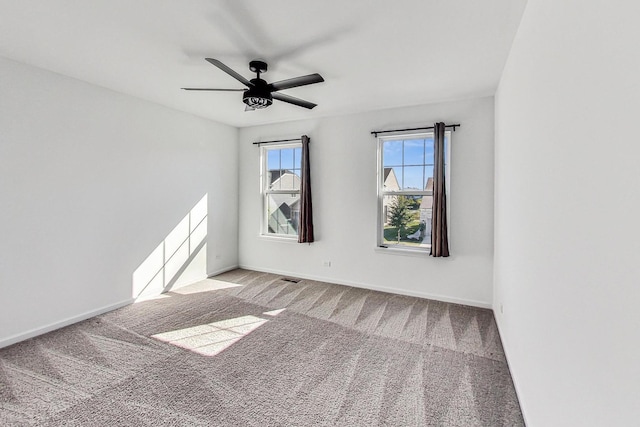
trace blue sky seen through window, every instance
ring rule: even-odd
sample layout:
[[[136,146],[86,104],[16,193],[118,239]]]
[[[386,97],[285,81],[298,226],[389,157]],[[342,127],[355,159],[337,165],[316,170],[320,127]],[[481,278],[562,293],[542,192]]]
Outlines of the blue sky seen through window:
[[[283,169],[286,170],[301,169],[301,147],[296,148],[272,149],[267,152],[267,170],[279,170]]]
[[[301,147],[288,148],[268,149],[266,154],[268,175],[268,185],[270,190],[283,190],[290,189],[294,182],[286,178],[288,172],[301,177]],[[281,173],[279,171],[287,171]],[[282,180],[285,181],[284,185]]]
[[[428,178],[433,176],[433,138],[431,138],[419,139],[395,140],[385,141],[383,145],[383,167],[392,167],[396,176],[399,185],[402,190],[416,189],[424,191]]]

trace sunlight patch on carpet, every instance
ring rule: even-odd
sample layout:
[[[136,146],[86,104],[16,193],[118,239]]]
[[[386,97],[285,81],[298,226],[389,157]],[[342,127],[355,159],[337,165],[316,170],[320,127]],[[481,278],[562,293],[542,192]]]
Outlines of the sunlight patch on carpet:
[[[206,292],[238,287],[242,287],[243,285],[233,283],[229,282],[212,279],[206,279],[199,282],[171,290],[171,292],[176,294],[187,295],[197,293]]]
[[[252,315],[247,315],[206,324],[199,325],[187,328],[175,330],[153,335],[152,337],[164,342],[186,349],[205,356],[213,356],[218,354],[269,321]],[[269,315],[274,316],[285,310],[284,309],[263,313]]]

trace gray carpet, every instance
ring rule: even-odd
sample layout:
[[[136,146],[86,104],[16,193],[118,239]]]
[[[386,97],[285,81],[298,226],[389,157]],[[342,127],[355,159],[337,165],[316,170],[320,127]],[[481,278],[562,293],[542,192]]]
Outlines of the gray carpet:
[[[0,425],[5,426],[320,426],[520,426],[524,425],[492,313],[487,310],[312,281],[286,282],[281,276],[244,270],[235,270],[153,300],[138,303],[0,350]]]

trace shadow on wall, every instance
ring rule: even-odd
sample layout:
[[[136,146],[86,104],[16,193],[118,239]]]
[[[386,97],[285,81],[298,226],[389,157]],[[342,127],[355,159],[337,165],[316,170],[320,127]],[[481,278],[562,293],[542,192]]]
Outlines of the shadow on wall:
[[[166,237],[151,253],[133,273],[132,284],[132,297],[137,300],[154,297],[174,287],[200,280],[206,277],[206,243],[208,206],[207,193],[202,198]]]

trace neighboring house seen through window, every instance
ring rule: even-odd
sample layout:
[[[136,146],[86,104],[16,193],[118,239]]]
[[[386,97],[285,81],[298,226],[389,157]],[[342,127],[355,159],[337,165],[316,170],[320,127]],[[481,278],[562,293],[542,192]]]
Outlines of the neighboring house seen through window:
[[[433,133],[379,137],[378,143],[379,175],[378,190],[379,207],[378,234],[378,246],[417,250],[428,250],[431,245],[431,230],[433,183],[434,146]],[[448,152],[450,132],[445,132],[445,167],[447,194],[449,193],[448,164]]]
[[[263,221],[262,234],[275,236],[296,238],[297,240],[300,208],[301,158],[302,147],[300,143],[274,146],[261,146],[262,170],[263,207]]]

